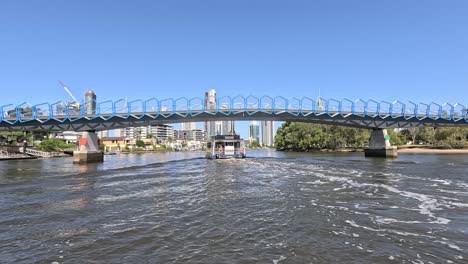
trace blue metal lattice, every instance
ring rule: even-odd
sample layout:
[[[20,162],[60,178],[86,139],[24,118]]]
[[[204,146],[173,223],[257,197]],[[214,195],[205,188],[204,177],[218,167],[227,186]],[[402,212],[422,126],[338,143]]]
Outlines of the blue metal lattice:
[[[341,100],[331,99],[326,100],[320,98],[316,100],[306,97],[288,99],[282,96],[272,97],[266,95],[261,97],[250,95],[246,97],[240,95],[235,97],[224,96],[217,99],[216,107],[207,108],[203,99],[198,97],[189,99],[184,97],[176,99],[169,98],[162,100],[154,98],[146,100],[136,100],[129,102],[123,99],[113,101],[93,102],[97,107],[90,113],[88,107],[89,102],[81,104],[80,108],[73,108],[61,101],[52,104],[44,103],[33,105],[26,103],[16,105],[5,105],[1,107],[0,125],[4,124],[10,127],[19,126],[24,123],[35,121],[42,123],[52,122],[76,122],[85,120],[100,119],[104,122],[115,117],[122,119],[134,118],[135,119],[150,118],[154,119],[158,118],[167,119],[174,115],[178,116],[182,122],[185,118],[198,116],[203,114],[229,116],[241,114],[249,115],[260,114],[264,116],[277,116],[286,114],[296,117],[318,116],[325,115],[329,118],[359,119],[364,117],[379,120],[390,120],[394,119],[411,120],[432,120],[436,122],[468,123],[467,109],[465,105],[458,103],[454,104],[420,103],[395,101],[391,103],[386,101],[366,100],[359,99],[353,100],[345,98]]]

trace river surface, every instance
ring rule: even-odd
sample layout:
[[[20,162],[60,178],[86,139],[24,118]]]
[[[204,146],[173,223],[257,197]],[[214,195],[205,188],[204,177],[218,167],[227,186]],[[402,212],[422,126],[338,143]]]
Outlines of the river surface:
[[[105,163],[89,165],[74,165],[70,158],[0,162],[0,263],[287,263],[468,263],[468,155],[402,155],[394,160],[364,158],[362,153],[335,154],[325,153],[285,153],[273,151],[250,151],[250,158],[242,160],[205,160],[202,153],[185,152],[105,156]]]

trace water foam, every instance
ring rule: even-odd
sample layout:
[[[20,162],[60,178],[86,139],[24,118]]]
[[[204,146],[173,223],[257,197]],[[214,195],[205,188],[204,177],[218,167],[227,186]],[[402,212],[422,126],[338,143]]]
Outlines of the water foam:
[[[441,237],[442,240],[438,240],[436,236],[428,235],[418,234],[410,232],[405,232],[397,231],[397,230],[378,228],[380,229],[365,226],[357,224],[355,221],[351,220],[345,220],[345,223],[349,224],[351,226],[369,231],[381,233],[383,232],[386,233],[392,233],[398,235],[405,236],[422,237],[430,239],[434,242],[439,243],[445,245],[450,248],[460,251],[464,251],[461,248],[454,244],[449,242],[447,238]]]

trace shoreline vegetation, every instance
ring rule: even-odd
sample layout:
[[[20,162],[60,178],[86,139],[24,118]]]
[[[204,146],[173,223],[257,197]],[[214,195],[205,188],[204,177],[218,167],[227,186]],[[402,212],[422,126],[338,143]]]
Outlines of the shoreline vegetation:
[[[332,125],[286,122],[278,130],[275,139],[276,150],[281,151],[310,152],[361,152],[368,146],[371,130],[367,129],[355,128]],[[387,129],[391,145],[397,146],[399,153],[456,154],[468,154],[468,128],[462,127],[447,127],[441,128],[422,127],[418,128],[398,129]]]
[[[371,130],[367,129],[346,127],[341,126],[306,123],[285,122],[277,131],[274,148],[278,151],[305,152],[323,152],[336,153],[361,152],[368,146]],[[439,128],[425,127],[418,128],[396,129],[387,129],[391,145],[396,146],[399,154],[468,154],[468,127],[443,127]],[[74,144],[67,144],[63,141],[55,139],[48,139],[43,133],[25,132],[2,132],[0,136],[0,142],[4,145],[25,142],[43,151],[50,152],[64,151],[77,146]],[[104,151],[104,154],[152,153],[176,151],[187,151],[182,149],[174,150],[165,146],[154,146],[148,149],[144,142],[139,140],[136,148],[132,149],[127,147],[119,150]],[[4,150],[0,155],[0,160],[25,159],[38,158],[18,153],[3,154]],[[258,142],[251,142],[246,146],[250,149],[264,149]],[[100,150],[104,150],[103,144]]]
[[[468,154],[468,148],[458,149],[438,149],[429,147],[407,146],[398,146],[398,153],[401,154]],[[336,149],[334,150],[328,149],[319,150],[301,151],[288,150],[284,152],[298,152],[321,153],[345,153],[360,152],[364,152],[364,149],[346,148],[341,149]]]

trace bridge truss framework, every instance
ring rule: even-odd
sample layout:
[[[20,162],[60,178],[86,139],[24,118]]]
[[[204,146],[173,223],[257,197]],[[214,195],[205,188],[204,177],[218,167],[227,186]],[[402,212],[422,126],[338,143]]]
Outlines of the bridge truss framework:
[[[72,109],[63,100],[52,104],[46,103],[32,105],[25,103],[18,105],[3,105],[0,110],[0,130],[85,131],[96,131],[130,127],[186,122],[197,122],[221,120],[265,120],[320,123],[372,129],[397,128],[406,128],[424,126],[438,127],[447,126],[468,126],[467,108],[461,104],[414,103],[410,101],[406,103],[398,101],[391,102],[359,99],[355,100],[345,99],[340,100],[330,99],[293,98],[262,96],[263,97],[249,96],[245,97],[241,96],[231,97],[225,96],[216,99],[216,109],[206,109],[204,100],[198,97],[189,99],[184,97],[176,99],[171,98],[160,100],[153,98],[146,100],[136,100],[128,102],[124,100],[96,102],[92,101],[81,103],[80,109]],[[87,104],[96,105],[96,109],[90,109]]]

